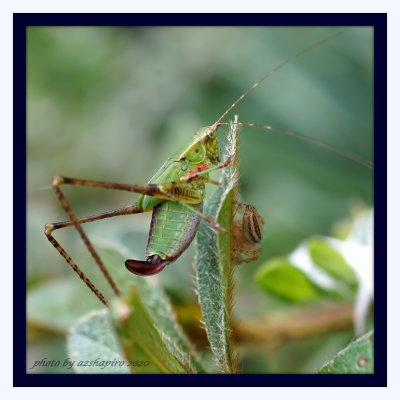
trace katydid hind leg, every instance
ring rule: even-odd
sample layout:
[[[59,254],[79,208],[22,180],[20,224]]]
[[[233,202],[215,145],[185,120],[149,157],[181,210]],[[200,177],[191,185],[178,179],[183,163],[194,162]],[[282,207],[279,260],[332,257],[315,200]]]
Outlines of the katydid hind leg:
[[[70,218],[70,221],[55,223],[50,223],[45,226],[45,235],[55,248],[71,267],[85,283],[94,294],[98,297],[100,301],[107,306],[108,302],[104,296],[82,271],[78,266],[71,258],[67,252],[53,236],[52,231],[73,225],[79,233],[85,245],[116,295],[120,296],[120,291],[94,247],[80,224],[121,215],[140,213],[144,211],[135,205],[132,205],[107,212],[84,218],[78,219],[72,209],[68,201],[59,186],[65,182],[63,177],[56,176],[53,181],[53,187],[60,202]]]
[[[49,241],[77,274],[80,278],[87,286],[105,306],[108,306],[109,304],[105,297],[75,263],[68,254],[65,250],[59,243],[52,235],[51,224],[46,225],[45,234]]]
[[[144,210],[135,204],[134,205],[130,205],[113,210],[93,215],[87,217],[79,218],[78,221],[81,224],[100,220],[112,217],[132,214],[143,213]],[[51,223],[53,230],[61,229],[67,227],[74,225],[74,221],[70,220],[68,221],[59,222],[55,223]]]

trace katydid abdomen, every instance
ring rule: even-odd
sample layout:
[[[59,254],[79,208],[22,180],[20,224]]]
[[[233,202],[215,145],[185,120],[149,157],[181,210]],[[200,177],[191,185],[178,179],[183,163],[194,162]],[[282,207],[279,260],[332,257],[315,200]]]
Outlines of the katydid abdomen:
[[[146,251],[147,261],[129,260],[125,262],[126,267],[133,273],[138,275],[147,276],[155,274],[163,270],[166,266],[174,261],[185,251],[192,241],[197,231],[200,219],[198,215],[192,213],[179,203],[168,201],[164,201],[155,207],[153,211],[149,235]],[[203,203],[192,206],[201,212],[203,207]]]

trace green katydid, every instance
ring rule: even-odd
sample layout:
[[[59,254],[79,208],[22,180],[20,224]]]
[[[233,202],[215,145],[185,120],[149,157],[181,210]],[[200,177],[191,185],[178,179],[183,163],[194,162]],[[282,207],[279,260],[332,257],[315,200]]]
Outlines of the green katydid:
[[[230,162],[229,158],[223,162],[220,158],[220,148],[217,137],[218,127],[233,124],[223,121],[230,111],[253,90],[274,73],[306,52],[333,38],[336,34],[309,46],[286,60],[255,83],[234,102],[213,125],[201,128],[170,156],[149,182],[141,185],[108,183],[56,176],[53,181],[53,187],[62,205],[69,217],[69,221],[47,224],[45,228],[45,233],[48,239],[71,267],[102,302],[109,305],[104,296],[79,268],[64,249],[52,235],[52,231],[74,225],[86,246],[116,294],[120,292],[98,254],[81,226],[84,223],[121,215],[135,214],[149,211],[153,212],[146,253],[146,261],[126,260],[125,265],[129,271],[136,274],[146,276],[158,273],[175,260],[183,253],[195,237],[200,219],[204,219],[216,229],[224,230],[213,219],[203,213],[202,209],[207,183],[219,184],[210,178],[209,173],[215,170],[226,167]],[[86,186],[113,189],[141,193],[136,204],[84,218],[77,219],[60,187],[63,184]],[[249,205],[243,212],[243,236],[248,238],[249,245],[260,242],[262,219]],[[270,126],[248,123],[234,122],[239,125],[257,127],[271,131],[276,131],[304,139],[316,143],[368,167],[371,167],[370,163],[358,156],[341,150],[315,139],[289,131],[274,128]],[[257,249],[251,248],[249,254],[255,253]]]

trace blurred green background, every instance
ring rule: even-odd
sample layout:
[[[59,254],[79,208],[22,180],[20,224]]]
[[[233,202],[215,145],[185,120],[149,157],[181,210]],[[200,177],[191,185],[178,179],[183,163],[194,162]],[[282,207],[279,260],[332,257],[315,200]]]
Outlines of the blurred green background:
[[[197,27],[29,27],[27,32],[28,186],[28,291],[35,294],[46,289],[53,282],[79,280],[42,234],[45,223],[65,220],[66,216],[50,186],[54,174],[80,178],[125,183],[146,183],[174,149],[200,127],[214,123],[228,106],[259,78],[289,57],[311,44],[336,32],[338,28],[308,27]],[[373,184],[371,171],[322,148],[295,138],[254,128],[242,128],[240,192],[242,201],[256,206],[265,220],[263,251],[258,261],[238,268],[235,311],[239,319],[283,312],[290,306],[265,295],[254,282],[254,272],[261,263],[270,257],[288,253],[303,239],[313,234],[328,234],[334,224],[347,216],[352,202],[361,201],[368,205],[372,203]],[[240,103],[231,114],[237,113],[241,121],[270,125],[308,135],[371,160],[373,156],[373,29],[366,28],[344,28],[342,34],[307,53],[272,76]],[[259,347],[247,342],[241,350],[242,368],[249,372],[310,372],[347,343],[353,332],[348,330],[289,343],[260,353]],[[56,327],[37,316],[37,309],[29,309],[29,343],[28,366],[36,359],[65,357],[64,329],[80,313],[80,298],[75,305],[63,301],[64,292],[60,290],[49,293],[48,303],[53,305],[54,316],[65,321]],[[132,257],[144,258],[150,215],[117,217],[85,226],[86,231],[94,237],[112,239],[132,250]],[[183,316],[197,303],[191,285],[193,245],[180,260],[152,279],[159,280]],[[79,217],[127,205],[136,199],[136,195],[92,188],[66,187],[65,191]],[[67,229],[55,234],[84,271],[103,289],[103,283],[74,231]],[[81,311],[91,307],[100,308],[95,299]],[[110,270],[125,267],[121,264],[109,266]],[[44,369],[36,372],[58,372]],[[225,132],[221,127],[222,144]]]

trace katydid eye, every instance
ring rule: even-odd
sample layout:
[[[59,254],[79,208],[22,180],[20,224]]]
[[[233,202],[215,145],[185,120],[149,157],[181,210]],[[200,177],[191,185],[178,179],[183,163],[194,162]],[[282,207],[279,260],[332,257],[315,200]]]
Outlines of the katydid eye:
[[[204,161],[206,153],[205,150],[204,146],[200,144],[197,144],[197,145],[190,149],[186,155],[185,157],[186,161],[187,161],[192,164],[199,164]]]

